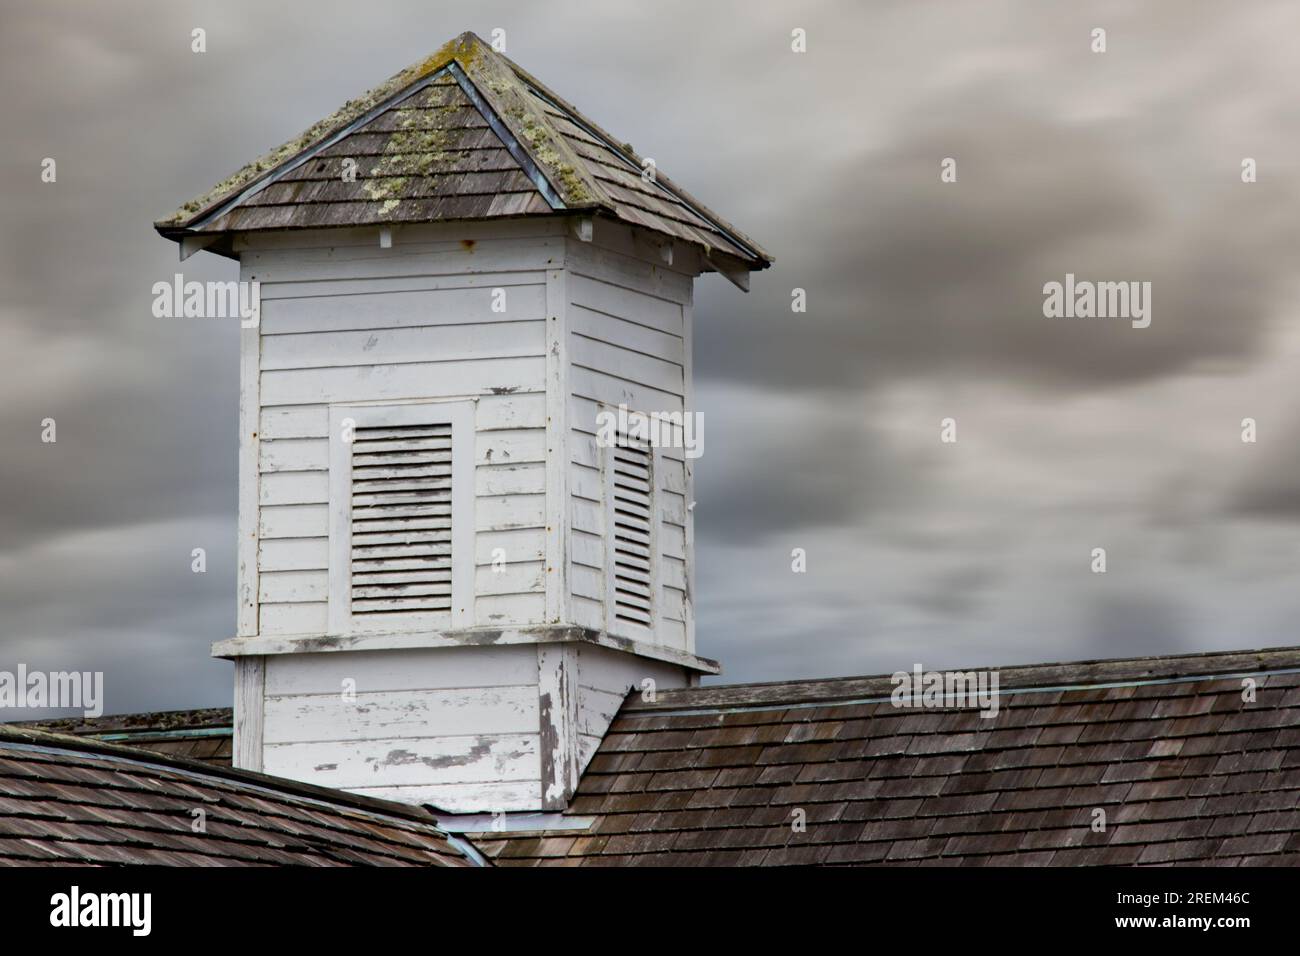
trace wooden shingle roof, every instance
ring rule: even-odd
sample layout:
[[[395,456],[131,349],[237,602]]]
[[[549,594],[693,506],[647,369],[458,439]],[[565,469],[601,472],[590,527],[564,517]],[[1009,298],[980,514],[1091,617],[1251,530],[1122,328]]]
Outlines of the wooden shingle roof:
[[[233,713],[231,708],[208,708],[193,710],[156,712],[86,718],[60,718],[16,724],[12,726],[94,739],[136,747],[156,753],[199,761],[217,766],[230,767],[232,762]]]
[[[783,865],[788,864],[1007,865],[1300,864],[1300,648],[1001,669],[1001,708],[991,719],[969,709],[898,709],[891,704],[888,677],[662,691],[654,704],[629,696],[583,776],[567,814],[590,820],[587,828],[511,835],[485,834],[479,845],[501,865]],[[806,831],[792,827],[797,809],[806,813]],[[1096,809],[1105,811],[1105,830],[1093,830]],[[1245,691],[1247,679],[1256,686],[1253,702]]]
[[[643,177],[642,159],[522,69],[473,34],[465,33],[425,60],[416,63],[154,224],[160,233],[172,239],[264,230],[399,224],[561,214],[603,215],[699,247],[711,262],[751,270],[768,266],[771,256],[656,170],[652,182]],[[344,176],[352,161],[355,179]]]
[[[0,724],[0,865],[152,865],[465,866],[483,862],[464,842],[443,832],[428,815],[417,809],[248,772],[232,770],[79,737]],[[196,808],[204,812],[202,832],[195,832]]]

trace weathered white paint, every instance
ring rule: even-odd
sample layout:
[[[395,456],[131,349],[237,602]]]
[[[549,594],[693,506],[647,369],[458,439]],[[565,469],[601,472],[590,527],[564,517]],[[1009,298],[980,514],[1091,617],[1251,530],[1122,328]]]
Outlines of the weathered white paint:
[[[695,644],[688,596],[687,539],[694,540],[687,495],[692,479],[682,448],[655,448],[653,468],[655,521],[652,525],[654,616],[652,628],[613,617],[612,550],[608,545],[612,499],[609,493],[609,454],[596,443],[598,414],[626,405],[631,412],[688,412],[688,327],[691,292],[690,279],[665,268],[655,246],[648,247],[635,236],[613,227],[597,229],[597,241],[589,245],[569,243],[570,392],[566,399],[570,423],[571,596],[574,620],[639,640],[655,642],[692,652]]]
[[[460,784],[536,781],[540,776],[537,733],[410,738],[406,737],[265,745],[264,768],[268,773],[342,789]]]
[[[265,659],[260,657],[239,658],[235,663],[235,684],[234,693],[232,765],[237,768],[260,772],[263,768],[265,668]]]
[[[579,649],[573,644],[538,645],[538,673],[540,767],[542,791],[542,810],[563,810],[577,786],[579,770],[578,735]]]
[[[478,687],[447,689],[405,689],[398,691],[363,692],[346,695],[341,691],[327,694],[267,696],[264,709],[265,744],[274,744],[403,738],[442,737],[534,733],[538,725],[538,698],[534,684],[497,687]]]
[[[237,635],[250,636],[259,633],[258,611],[259,565],[258,513],[261,446],[258,424],[260,408],[260,336],[258,328],[242,328],[240,334],[239,461],[237,576]],[[250,278],[248,267],[241,264],[241,282]]]
[[[675,448],[655,450],[652,531],[654,620],[648,629],[615,622],[609,607],[608,458],[596,441],[596,414],[621,403],[638,412],[691,411],[691,286],[701,266],[697,254],[597,218],[580,237],[558,219],[393,228],[391,249],[377,246],[373,230],[335,230],[239,238],[243,277],[261,282],[262,328],[246,333],[241,347],[240,624],[237,639],[216,649],[239,660],[239,760],[260,761],[265,771],[390,799],[430,803],[452,812],[562,809],[629,689],[685,687],[698,664],[693,656],[691,462]],[[348,591],[346,445],[336,439],[341,417],[398,423],[437,407],[461,410],[457,433],[473,440],[452,452],[455,483],[470,505],[453,504],[453,583],[467,612],[451,621],[406,620],[366,633],[345,613]],[[573,627],[591,629],[584,637],[565,636]]]

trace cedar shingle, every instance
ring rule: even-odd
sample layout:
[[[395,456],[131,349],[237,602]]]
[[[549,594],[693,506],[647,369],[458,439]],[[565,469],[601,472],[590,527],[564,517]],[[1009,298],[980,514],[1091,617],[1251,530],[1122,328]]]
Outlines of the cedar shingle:
[[[702,248],[709,257],[722,254],[755,270],[771,263],[769,255],[658,172],[653,182],[642,177],[641,159],[622,147],[571,106],[473,34],[465,34],[358,99],[154,225],[168,238],[260,230],[484,219],[575,211],[602,214]],[[344,159],[356,160],[355,178],[342,176]]]
[[[432,818],[402,805],[367,800],[277,779],[231,771],[170,755],[161,757],[146,750],[179,741],[186,728],[133,726],[107,732],[106,728],[127,718],[106,718],[104,724],[68,726],[76,736],[62,736],[20,727],[0,727],[0,864],[53,858],[73,863],[191,865],[466,865],[470,860],[449,842]],[[138,749],[106,744],[93,739],[98,731],[140,738]],[[204,807],[207,825],[204,833],[193,832],[193,808]],[[218,754],[222,747],[206,739],[203,753]],[[155,715],[163,725],[168,715]]]
[[[653,857],[649,841],[679,835],[666,859],[692,864],[781,865],[794,863],[919,865],[1116,865],[1254,861],[1271,863],[1300,852],[1300,714],[1279,704],[1298,685],[1263,672],[1258,702],[1243,706],[1238,681],[1182,679],[1175,682],[1018,693],[1006,683],[999,717],[984,720],[976,712],[903,710],[880,704],[784,708],[767,688],[761,709],[720,711],[721,723],[699,713],[672,715],[672,706],[698,711],[690,700],[711,690],[673,691],[670,703],[626,707],[615,724],[627,739],[598,753],[700,751],[691,771],[631,775],[626,784],[706,816],[660,813],[646,833],[626,834],[627,845]],[[600,813],[588,795],[601,787],[589,774],[581,783],[573,812]],[[1100,834],[1090,828],[1095,807],[1106,809],[1108,829]],[[790,686],[801,702],[816,701],[807,684]],[[699,767],[722,764],[711,782],[701,782]],[[794,810],[804,810],[807,831],[793,833]],[[1106,679],[1115,682],[1114,662],[1101,662]],[[1300,664],[1300,653],[1290,653],[1291,667]],[[721,728],[746,728],[735,735]]]

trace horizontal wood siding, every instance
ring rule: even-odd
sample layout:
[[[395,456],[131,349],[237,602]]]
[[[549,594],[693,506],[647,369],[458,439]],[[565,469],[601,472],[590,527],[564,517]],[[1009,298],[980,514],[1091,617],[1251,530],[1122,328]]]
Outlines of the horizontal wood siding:
[[[570,588],[573,622],[619,634],[626,629],[606,609],[606,525],[604,474],[596,434],[598,412],[624,404],[632,411],[669,413],[685,411],[688,353],[685,306],[690,300],[690,278],[598,244],[571,242],[568,251],[569,434]],[[682,448],[663,448],[656,474],[658,589],[654,641],[693,652],[693,637],[688,630],[686,557],[688,510],[686,465]],[[644,632],[624,635],[644,639]]]
[[[432,802],[447,810],[532,809],[538,805],[540,780],[537,655],[531,646],[280,655],[267,658],[264,708],[265,772],[370,795],[409,802]]]
[[[643,682],[650,680],[655,691],[684,687],[687,679],[681,667],[597,646],[581,646],[578,651],[578,725],[580,766],[584,768],[619,710],[630,693],[639,696],[644,690]]]
[[[546,405],[545,396],[545,266],[563,241],[532,226],[513,236],[508,230],[478,231],[473,241],[427,238],[380,250],[372,235],[352,234],[335,246],[321,246],[313,236],[297,248],[281,239],[244,252],[244,269],[261,284],[258,586],[261,634],[318,634],[326,631],[326,573],[328,568],[329,404],[475,398],[475,624],[540,623],[544,618]]]

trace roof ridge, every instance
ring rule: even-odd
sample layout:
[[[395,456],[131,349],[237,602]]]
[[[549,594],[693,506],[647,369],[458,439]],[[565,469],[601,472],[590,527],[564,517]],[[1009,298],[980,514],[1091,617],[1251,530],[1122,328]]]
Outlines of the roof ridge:
[[[1300,668],[1300,646],[1236,651],[1218,651],[1131,658],[1117,658],[1007,666],[938,668],[926,666],[926,671],[955,672],[997,671],[1001,691],[1067,687],[1077,688],[1182,678],[1193,679]],[[854,677],[838,677],[709,686],[658,691],[652,703],[633,693],[623,707],[623,713],[652,713],[679,709],[739,706],[770,706],[823,701],[828,704],[889,694],[893,687],[892,673]]]

